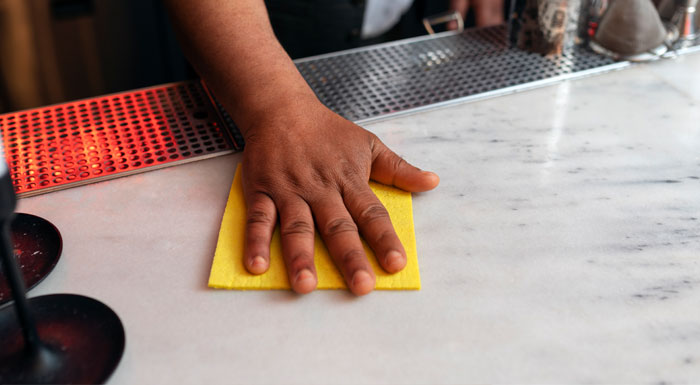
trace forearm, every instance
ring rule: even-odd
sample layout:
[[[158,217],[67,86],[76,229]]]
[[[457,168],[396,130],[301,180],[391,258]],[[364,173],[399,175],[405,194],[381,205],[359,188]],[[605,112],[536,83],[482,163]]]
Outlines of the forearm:
[[[206,80],[207,84],[244,132],[275,111],[294,108],[289,104],[301,101],[316,100],[314,95],[274,35],[263,0],[165,0],[172,18],[183,49],[198,73]]]

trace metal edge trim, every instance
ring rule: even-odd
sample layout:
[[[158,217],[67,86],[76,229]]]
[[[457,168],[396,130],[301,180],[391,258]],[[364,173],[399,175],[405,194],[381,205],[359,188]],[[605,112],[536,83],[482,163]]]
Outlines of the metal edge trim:
[[[240,152],[244,148],[237,142],[233,133],[231,132],[232,128],[227,124],[225,119],[220,108],[213,94],[207,85],[204,79],[200,79],[199,82],[204,91],[204,92],[208,99],[212,108],[216,113],[217,118],[221,127],[225,129],[226,136],[229,141],[235,152]]]
[[[53,108],[61,105],[77,103],[85,101],[90,101],[103,98],[110,97],[137,92],[147,91],[153,89],[164,88],[173,86],[182,85],[193,83],[199,83],[198,79],[187,80],[167,83],[129,90],[121,91],[82,98],[73,100],[69,100],[61,102],[13,111],[4,112],[0,114],[1,116],[20,113],[33,110],[40,110],[46,108]]]
[[[117,179],[124,177],[180,165],[236,153],[234,149],[224,150],[195,157],[184,159],[177,161],[168,162],[148,167],[115,173],[98,177],[90,178],[57,186],[53,186],[16,194],[18,199],[31,197],[82,186]]]
[[[700,52],[700,41],[699,39],[697,45],[682,48],[676,49],[675,52],[679,55],[683,55],[698,52]],[[673,49],[668,52],[668,53],[672,54],[674,51]]]

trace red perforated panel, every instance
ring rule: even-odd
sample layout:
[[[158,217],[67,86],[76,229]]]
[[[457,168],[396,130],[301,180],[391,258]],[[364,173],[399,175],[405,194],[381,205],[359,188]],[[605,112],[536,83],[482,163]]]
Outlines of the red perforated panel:
[[[199,82],[192,81],[149,88],[1,115],[0,124],[6,157],[18,196],[27,196],[144,171],[165,166],[209,157],[234,151],[236,147]]]

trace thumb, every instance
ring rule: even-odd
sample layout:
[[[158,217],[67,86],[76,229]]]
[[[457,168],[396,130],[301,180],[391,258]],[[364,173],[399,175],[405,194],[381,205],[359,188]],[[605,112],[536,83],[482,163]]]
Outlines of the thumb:
[[[423,171],[413,166],[397,155],[383,144],[380,141],[375,148],[375,154],[371,170],[370,178],[378,182],[388,185],[392,185],[406,191],[417,192],[432,190],[439,184],[439,176],[433,172]]]

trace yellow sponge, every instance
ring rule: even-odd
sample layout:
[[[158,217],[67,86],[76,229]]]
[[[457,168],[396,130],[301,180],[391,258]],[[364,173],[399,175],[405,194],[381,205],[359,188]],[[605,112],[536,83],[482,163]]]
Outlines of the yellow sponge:
[[[233,182],[222,222],[208,285],[213,288],[224,289],[253,290],[291,289],[282,255],[279,225],[274,232],[270,247],[270,267],[266,273],[259,275],[249,274],[243,263],[246,217],[246,207],[243,194],[240,163]],[[405,249],[407,256],[407,266],[400,272],[391,275],[380,267],[373,253],[363,240],[363,245],[376,275],[376,289],[397,290],[420,290],[420,280],[416,249],[412,211],[411,194],[388,186],[370,182],[370,187],[389,212],[393,225]],[[328,251],[320,237],[316,233],[315,246],[315,261],[318,277],[318,289],[339,289],[347,287],[342,277],[329,255]]]

